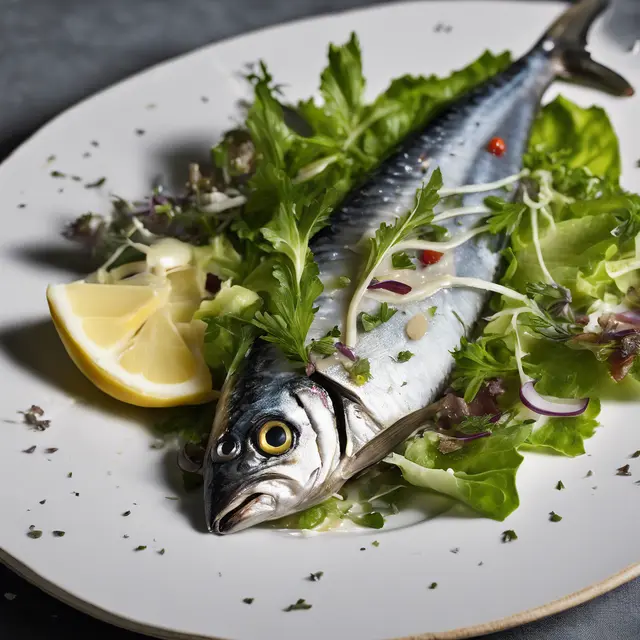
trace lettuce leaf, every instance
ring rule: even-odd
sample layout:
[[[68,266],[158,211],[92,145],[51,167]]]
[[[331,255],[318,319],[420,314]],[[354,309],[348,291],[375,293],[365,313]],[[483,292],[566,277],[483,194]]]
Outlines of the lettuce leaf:
[[[613,241],[611,233],[617,224],[615,217],[606,212],[599,215],[593,215],[563,221],[556,223],[555,230],[547,229],[540,239],[540,245],[547,268],[555,280],[572,291],[576,303],[586,305],[593,301],[585,297],[590,293],[584,286],[579,291],[575,285],[579,275],[594,273]],[[544,280],[533,243],[520,240],[520,246],[514,249],[514,254],[517,261],[517,268],[510,279],[510,286],[520,291],[526,291],[527,284]],[[612,284],[614,280],[610,278],[600,284]]]
[[[202,302],[193,319],[206,323],[203,348],[203,356],[212,373],[215,384],[221,386],[228,374],[234,371],[253,341],[257,333],[249,323],[262,305],[261,297],[253,291],[238,285],[231,286],[228,280],[213,299]]]
[[[531,426],[523,423],[515,423],[495,431],[491,436],[466,443],[461,449],[444,455],[438,449],[439,436],[429,432],[408,442],[403,455],[395,452],[384,460],[399,467],[406,481],[415,486],[442,493],[460,501],[486,517],[502,521],[520,505],[515,480],[517,470],[524,458],[517,450],[527,439],[531,432]]]
[[[600,411],[600,401],[596,398],[592,398],[586,411],[581,416],[565,418],[550,418],[541,426],[533,430],[526,443],[527,449],[552,451],[570,457],[574,457],[585,453],[584,441],[592,436],[599,425],[597,418]]]
[[[618,182],[621,167],[618,140],[610,121],[602,108],[594,106],[586,109],[579,106],[562,96],[558,96],[555,100],[545,106],[541,111],[534,124],[529,144],[530,154],[527,159],[527,165],[541,168],[536,165],[543,154],[562,153],[562,163],[565,167],[589,171],[593,175]]]

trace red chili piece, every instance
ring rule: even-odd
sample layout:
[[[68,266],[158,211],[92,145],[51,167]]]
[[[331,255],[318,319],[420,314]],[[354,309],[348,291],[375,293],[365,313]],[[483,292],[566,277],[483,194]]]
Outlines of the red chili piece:
[[[502,156],[506,150],[506,143],[502,138],[498,137],[493,137],[489,142],[487,146],[487,150],[492,154],[498,157]]]
[[[435,264],[440,261],[444,254],[440,252],[432,250],[423,250],[421,257],[421,262],[426,266]]]

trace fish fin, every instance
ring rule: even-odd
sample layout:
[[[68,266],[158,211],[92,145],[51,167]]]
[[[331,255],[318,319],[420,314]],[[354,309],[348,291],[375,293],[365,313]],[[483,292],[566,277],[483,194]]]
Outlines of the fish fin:
[[[593,22],[609,6],[609,0],[580,0],[564,12],[551,26],[535,47],[548,53],[557,64],[557,73],[558,77],[574,82],[585,84],[617,96],[634,96],[634,89],[626,79],[611,69],[593,60],[587,50],[587,34]]]
[[[440,403],[435,403],[424,408],[408,414],[390,426],[386,428],[365,444],[352,456],[346,458],[342,465],[341,474],[345,480],[356,475],[384,458],[403,442],[422,427],[437,411]]]

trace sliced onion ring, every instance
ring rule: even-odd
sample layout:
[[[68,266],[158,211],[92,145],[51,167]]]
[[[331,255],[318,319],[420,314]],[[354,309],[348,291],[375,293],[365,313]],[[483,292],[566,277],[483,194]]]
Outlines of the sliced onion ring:
[[[367,289],[380,289],[401,295],[406,295],[412,291],[412,287],[402,282],[393,280],[388,280],[382,281],[372,280]]]
[[[536,391],[534,387],[537,381],[531,380],[522,385],[519,392],[520,398],[524,405],[532,411],[538,414],[553,417],[571,417],[581,415],[586,410],[589,403],[589,398],[580,399],[547,397],[543,396]]]

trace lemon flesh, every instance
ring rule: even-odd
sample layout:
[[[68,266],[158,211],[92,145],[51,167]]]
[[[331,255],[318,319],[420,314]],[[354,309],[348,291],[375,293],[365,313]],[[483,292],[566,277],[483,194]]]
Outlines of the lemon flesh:
[[[211,375],[202,355],[204,323],[191,319],[201,300],[201,285],[198,272],[194,267],[181,267],[160,278],[148,273],[142,273],[113,284],[101,284],[82,281],[47,287],[47,298],[53,322],[67,351],[80,370],[98,387],[108,394],[126,403],[148,407],[163,407],[206,402],[213,398]]]

